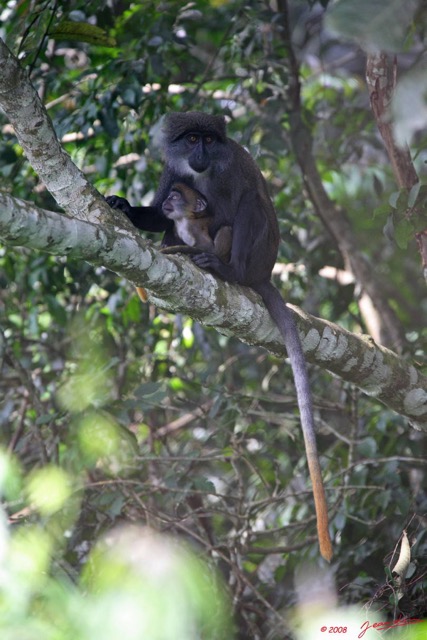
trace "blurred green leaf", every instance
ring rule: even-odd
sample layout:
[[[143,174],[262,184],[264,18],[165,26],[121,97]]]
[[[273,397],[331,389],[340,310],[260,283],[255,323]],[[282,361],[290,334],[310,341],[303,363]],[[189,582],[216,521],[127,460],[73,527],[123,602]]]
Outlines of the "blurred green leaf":
[[[327,13],[326,22],[329,28],[349,39],[356,40],[361,47],[370,52],[391,51],[396,52],[404,49],[408,29],[418,4],[415,0],[406,0],[404,4],[399,0],[339,0],[330,7]]]
[[[65,471],[57,467],[47,466],[42,469],[33,472],[27,484],[27,492],[30,505],[35,507],[41,514],[46,515],[52,514],[62,508],[71,494],[72,490],[72,484],[71,479]]]
[[[89,44],[107,47],[112,47],[116,46],[116,42],[114,38],[108,35],[105,30],[95,25],[83,22],[76,22],[63,20],[56,25],[56,26],[49,30],[49,36],[55,40],[63,40],[85,42]]]
[[[198,637],[215,640],[230,636],[231,628],[225,594],[215,574],[183,546],[149,530],[130,528],[117,531],[112,536],[113,545],[98,545],[83,575],[83,582],[94,605],[88,616],[89,625],[95,623],[92,628],[97,629],[99,619],[104,619],[104,638],[113,640],[118,634],[125,639],[137,638],[141,636],[166,640],[185,640]],[[126,610],[127,628],[133,628],[132,635],[123,628],[123,614]]]
[[[282,639],[288,632],[281,621],[295,616],[295,587],[288,577],[318,562],[313,501],[289,363],[189,320],[140,303],[131,285],[102,267],[21,248],[0,246],[0,368],[0,441],[6,458],[0,457],[0,475],[4,515],[0,520],[0,640],[71,640],[156,638],[154,621],[149,633],[140,631],[142,601],[153,607],[144,620],[176,620],[173,640],[185,622],[183,612],[195,612],[194,634],[185,629],[185,640],[206,637],[200,618],[211,629],[221,607],[210,587],[213,567],[218,566],[229,584],[237,637]],[[326,228],[298,165],[299,134],[289,90],[295,80],[286,31],[276,3],[199,2],[191,7],[175,2],[111,3],[74,0],[64,3],[9,2],[0,12],[0,30],[29,72],[68,153],[102,194],[121,194],[134,205],[149,204],[159,184],[163,161],[154,139],[163,113],[196,109],[228,116],[228,134],[252,152],[266,179],[277,210],[282,240],[275,281],[286,299],[355,333],[367,332],[373,320],[384,336],[383,315],[367,312],[362,287],[346,269],[355,256],[340,254],[335,235]],[[363,56],[350,37],[372,48],[403,43],[406,58],[398,57],[397,89],[391,115],[396,135],[411,139],[411,154],[421,177],[424,158],[425,87],[423,61],[425,13],[421,5],[411,19],[413,2],[330,2],[324,15],[315,2],[289,1],[292,41],[300,68],[302,119],[311,132],[316,172],[334,206],[336,224],[346,221],[351,237],[380,280],[385,302],[395,311],[398,332],[408,336],[404,354],[423,371],[426,348],[425,293],[415,242],[399,250],[411,235],[400,221],[411,215],[412,234],[427,227],[425,187],[398,190],[366,97]],[[390,591],[383,568],[405,526],[414,540],[414,575],[406,586],[411,614],[426,616],[423,559],[427,554],[427,538],[416,524],[427,510],[426,489],[418,477],[426,455],[425,444],[399,416],[318,367],[310,367],[322,465],[335,539],[334,564],[341,586],[337,599],[371,611],[377,604],[391,620]],[[118,540],[111,534],[118,523],[136,521],[190,542],[210,565],[185,580],[199,592],[192,599],[190,586],[178,586],[177,572],[161,574],[166,587],[139,572],[139,546],[131,541],[125,563],[117,549],[101,557],[96,586],[109,574],[106,589],[87,588],[80,575],[96,565],[91,551],[100,539]],[[5,116],[0,114],[0,188],[47,209],[58,208],[26,159]],[[27,484],[41,501],[49,498],[51,482],[34,482],[33,473],[57,467],[68,478],[71,495],[52,490],[54,500],[43,513],[29,504]],[[22,563],[28,562],[30,581],[9,563],[11,538],[27,530],[34,532],[23,545]],[[168,548],[149,545],[147,569],[161,572],[171,554]],[[336,11],[345,36],[331,35],[324,22]],[[201,503],[191,507],[191,491],[204,493]],[[109,572],[110,554],[124,569]],[[36,546],[38,531],[42,531],[41,560]],[[220,640],[233,637],[228,630],[217,633]],[[68,32],[58,30],[64,20],[70,24]],[[210,407],[201,418],[195,407]],[[321,593],[326,593],[326,580],[320,576]],[[160,234],[148,234],[153,242],[160,243]],[[362,377],[370,363],[360,363]],[[58,27],[54,39],[45,36]],[[316,579],[310,574],[310,594]],[[331,624],[339,619],[333,610]]]
[[[409,71],[401,78],[397,84],[392,103],[392,109],[394,132],[397,144],[404,146],[411,143],[415,134],[427,127],[427,102],[426,98],[427,88],[427,82],[424,65],[418,65]]]
[[[395,239],[398,246],[402,249],[406,249],[409,243],[414,237],[414,228],[411,220],[406,219],[402,219],[395,224],[394,231]]]

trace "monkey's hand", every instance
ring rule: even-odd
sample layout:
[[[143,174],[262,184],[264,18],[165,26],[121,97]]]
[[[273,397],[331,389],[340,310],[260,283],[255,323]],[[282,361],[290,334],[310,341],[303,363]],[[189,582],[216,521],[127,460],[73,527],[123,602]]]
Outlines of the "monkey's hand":
[[[222,262],[218,256],[212,253],[202,253],[198,255],[192,256],[192,260],[196,265],[202,269],[211,271],[223,279],[229,282],[235,282],[236,280],[233,269],[228,265]]]
[[[129,203],[125,198],[114,195],[113,196],[109,196],[105,198],[106,202],[111,208],[122,211],[126,215],[130,218],[131,216],[132,207]]]

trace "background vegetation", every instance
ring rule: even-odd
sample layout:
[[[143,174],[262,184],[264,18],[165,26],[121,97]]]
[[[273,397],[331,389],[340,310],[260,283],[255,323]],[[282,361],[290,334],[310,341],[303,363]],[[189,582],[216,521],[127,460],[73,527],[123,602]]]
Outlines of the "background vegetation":
[[[319,564],[312,499],[291,374],[287,363],[188,320],[142,305],[131,286],[104,269],[64,258],[0,247],[0,442],[3,448],[0,464],[4,519],[0,522],[2,587],[0,622],[1,638],[232,638],[286,638],[297,632],[297,612],[304,619],[303,592],[318,584],[323,607],[358,605],[389,619],[426,616],[426,440],[402,418],[321,369],[311,370],[322,459],[336,552],[330,574],[308,573]],[[48,110],[62,144],[102,194],[122,193],[133,203],[148,203],[161,173],[161,159],[151,142],[161,115],[170,110],[198,109],[229,116],[229,135],[249,148],[266,176],[277,208],[283,240],[277,279],[287,300],[356,332],[369,332],[423,367],[427,302],[415,232],[427,225],[408,220],[408,195],[401,196],[370,108],[363,49],[397,51],[399,74],[406,74],[406,90],[394,104],[397,135],[410,136],[416,172],[422,181],[426,173],[424,83],[418,79],[426,44],[424,3],[409,3],[401,21],[395,18],[400,2],[342,0],[334,5],[297,0],[279,3],[201,0],[184,6],[177,2],[9,1],[0,14],[0,34],[28,70]],[[352,258],[366,260],[392,318],[386,327],[380,314],[366,313],[366,289],[310,188],[300,142],[295,113],[312,138],[317,170],[336,216],[336,231],[344,221],[353,241]],[[57,207],[26,160],[5,117],[0,142],[0,188],[51,210]],[[405,528],[413,545],[405,595],[400,599],[390,573],[398,557],[391,558]],[[173,537],[162,539],[146,531],[114,529],[126,523],[145,525]],[[330,624],[345,626],[350,618],[336,613]],[[175,549],[178,539],[197,555]],[[415,104],[422,105],[413,121],[407,114]],[[226,602],[234,613],[232,632]],[[214,565],[228,591],[215,579]]]

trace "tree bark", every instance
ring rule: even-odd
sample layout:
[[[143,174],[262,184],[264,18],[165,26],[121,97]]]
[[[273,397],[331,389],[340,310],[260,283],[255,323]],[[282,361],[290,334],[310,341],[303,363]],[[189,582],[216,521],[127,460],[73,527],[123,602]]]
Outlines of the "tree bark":
[[[282,338],[258,295],[251,290],[226,283],[196,268],[189,259],[162,254],[145,241],[123,216],[112,211],[60,147],[49,118],[35,90],[5,45],[0,42],[0,66],[5,65],[5,71],[0,82],[0,105],[11,119],[24,150],[48,189],[71,216],[46,211],[5,194],[0,194],[0,237],[6,243],[86,260],[97,265],[101,264],[148,290],[149,299],[163,309],[186,314],[229,335],[234,335],[246,343],[263,346],[277,355],[286,355]],[[315,318],[292,306],[298,326],[307,360],[329,370],[377,398],[397,412],[407,417],[416,428],[427,429],[427,379],[419,374],[415,368],[384,347],[376,345],[371,338],[350,333],[334,324]],[[121,228],[106,224],[98,224],[100,217],[111,223],[117,220]],[[77,176],[80,188],[73,192],[72,185]],[[309,154],[309,163],[315,162]],[[90,218],[97,223],[85,222]]]
[[[96,190],[88,181],[61,146],[48,114],[26,72],[0,38],[0,104],[14,129],[17,138],[29,161],[56,201],[64,210],[77,218],[95,221],[101,221],[108,217],[112,219],[111,210],[105,202],[99,198]]]
[[[228,335],[232,335],[249,344],[262,346],[277,355],[285,356],[286,352],[279,332],[258,295],[250,289],[226,283],[199,269],[186,257],[163,255],[138,234],[77,220],[59,213],[46,211],[5,194],[0,194],[0,238],[10,246],[22,245],[29,248],[86,260],[93,264],[102,265],[148,290],[149,300],[164,309],[185,314]],[[427,430],[427,378],[423,376],[411,365],[391,351],[377,344],[368,336],[356,335],[334,324],[309,315],[291,304],[294,313],[307,361],[330,371],[378,399],[401,415],[406,416],[416,428]]]

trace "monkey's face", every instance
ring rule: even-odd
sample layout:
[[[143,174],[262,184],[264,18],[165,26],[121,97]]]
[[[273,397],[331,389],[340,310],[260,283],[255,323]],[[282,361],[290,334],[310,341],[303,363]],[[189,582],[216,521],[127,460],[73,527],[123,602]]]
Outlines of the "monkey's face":
[[[206,216],[207,202],[205,198],[197,191],[181,183],[175,183],[168,196],[162,204],[163,213],[170,219],[175,220],[180,220],[185,218],[190,219]]]
[[[186,214],[184,197],[178,190],[172,189],[165,201],[163,202],[162,207],[163,212],[169,219],[176,220],[182,219]]]
[[[163,144],[168,165],[175,172],[177,177],[190,176],[198,183],[198,177],[211,172],[211,169],[218,169],[217,165],[222,163],[226,152],[227,143],[225,121],[224,117],[198,112],[189,112],[181,113],[170,113],[166,115],[163,127]]]
[[[170,158],[174,167],[179,168],[179,172],[183,175],[200,175],[208,171],[216,160],[219,152],[219,147],[223,146],[215,133],[211,133],[194,131],[190,131],[179,138],[170,143],[168,158]]]
[[[191,168],[198,173],[203,173],[209,168],[211,161],[211,155],[217,141],[215,134],[202,134],[195,132],[191,132],[186,135],[184,139],[188,152],[188,163]]]

